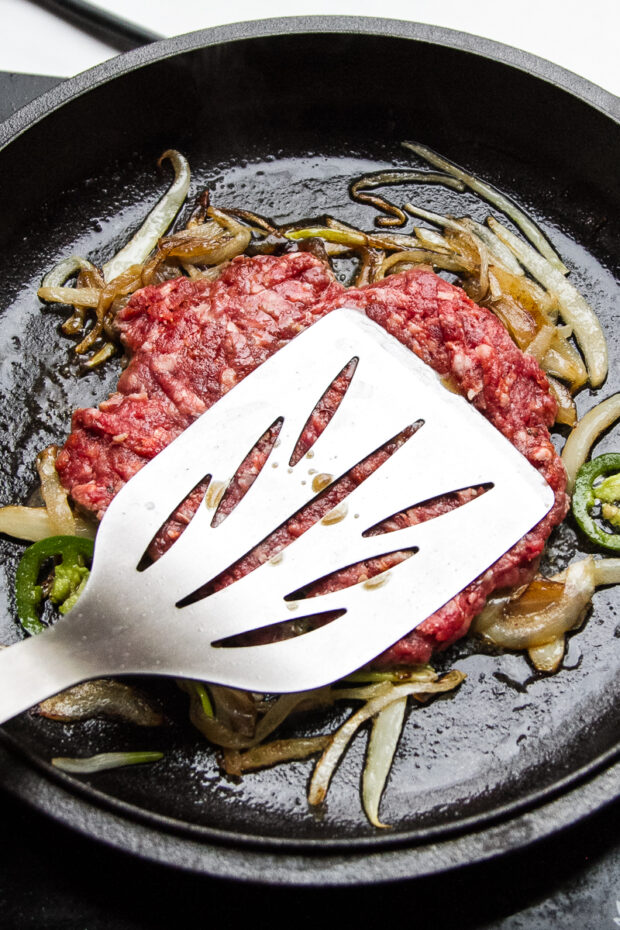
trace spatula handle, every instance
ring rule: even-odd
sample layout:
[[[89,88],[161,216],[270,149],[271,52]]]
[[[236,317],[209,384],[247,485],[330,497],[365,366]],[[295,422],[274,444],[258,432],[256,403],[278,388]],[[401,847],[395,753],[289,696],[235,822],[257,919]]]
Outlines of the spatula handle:
[[[40,701],[88,678],[97,677],[97,671],[93,669],[77,643],[72,623],[60,622],[57,627],[51,628],[40,634],[0,650],[0,724],[12,718]]]

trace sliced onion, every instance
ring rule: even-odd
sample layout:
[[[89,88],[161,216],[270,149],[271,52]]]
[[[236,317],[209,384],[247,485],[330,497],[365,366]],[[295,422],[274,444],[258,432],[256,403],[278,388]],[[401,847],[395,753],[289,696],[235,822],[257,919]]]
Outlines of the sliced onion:
[[[175,258],[182,261],[210,265],[218,265],[235,257],[243,252],[250,243],[252,235],[249,228],[224,212],[210,206],[207,210],[210,221],[177,232],[160,242],[156,258],[158,263],[167,258]]]
[[[557,297],[560,313],[565,322],[571,326],[575,337],[583,353],[590,380],[593,387],[599,387],[607,375],[608,365],[606,340],[600,323],[591,307],[573,286],[566,280],[561,272],[535,250],[492,217],[488,218],[489,225],[498,236],[511,250],[527,270],[545,287]]]
[[[392,764],[397,745],[402,731],[407,702],[405,697],[393,702],[375,717],[368,747],[367,758],[362,777],[362,798],[364,810],[368,819],[375,827],[382,828],[390,826],[381,822],[378,816],[379,804]]]
[[[366,233],[331,216],[325,216],[325,226],[330,229],[338,230],[346,234],[352,232],[365,238],[366,245],[370,247],[387,250],[400,250],[417,246],[417,237],[406,234],[390,232]],[[291,230],[295,228],[303,228],[301,227],[290,227]]]
[[[529,658],[536,669],[543,672],[550,673],[557,671],[563,659],[565,650],[565,637],[562,635],[548,643],[538,646],[531,647],[528,651]]]
[[[251,738],[254,736],[256,730],[257,714],[257,704],[250,693],[233,688],[211,685],[210,689],[212,698],[215,705],[215,713],[218,719],[222,724],[235,732]]]
[[[417,206],[411,203],[406,203],[403,208],[412,215],[426,220],[436,225],[442,226],[447,229],[453,229],[457,231],[461,230],[461,225],[456,219],[433,212]]]
[[[313,691],[282,695],[270,706],[268,711],[258,722],[252,734],[237,731],[234,727],[225,723],[205,712],[201,698],[194,687],[195,682],[179,680],[178,685],[190,694],[190,719],[196,728],[205,735],[208,740],[216,745],[230,749],[244,749],[253,747],[270,735],[289,715],[300,709],[311,706],[327,706],[332,703],[330,687]]]
[[[544,325],[539,330],[536,335],[528,345],[525,351],[527,355],[531,355],[541,364],[549,349],[555,332],[554,327],[550,325]]]
[[[56,458],[58,450],[57,446],[51,445],[40,452],[37,457],[37,469],[41,484],[41,491],[49,517],[52,530],[51,535],[75,535],[75,519],[68,502],[68,493],[62,485],[56,470]]]
[[[417,682],[394,686],[390,685],[378,686],[382,690],[349,718],[336,732],[332,737],[330,743],[317,763],[311,780],[308,797],[308,801],[312,806],[321,803],[325,798],[332,774],[348,744],[361,725],[395,701],[413,694],[434,693],[448,691],[458,686],[466,678],[463,673],[453,670],[437,682]]]
[[[589,605],[595,589],[595,576],[594,561],[590,556],[583,560],[569,566],[565,574],[561,593],[546,606],[530,605],[531,609],[527,610],[527,600],[522,604],[523,598],[508,606],[499,617],[486,627],[483,634],[484,638],[503,648],[519,650],[543,645],[553,641],[580,624]],[[550,579],[547,583],[557,583],[557,579]]]
[[[362,287],[374,282],[378,271],[385,257],[385,252],[376,249],[368,248],[364,248],[359,251],[361,262],[355,281],[354,287]]]
[[[110,679],[100,679],[81,683],[58,694],[40,703],[37,708],[37,713],[47,718],[64,722],[72,722],[89,719],[101,715],[122,719],[133,724],[150,727],[162,725],[164,721],[162,714],[155,708],[141,692],[123,683]]]
[[[117,353],[118,347],[112,342],[106,342],[103,346],[83,363],[84,368],[92,370],[102,364]]]
[[[34,542],[55,535],[50,516],[46,508],[19,506],[10,505],[0,508],[0,532],[17,539]],[[95,525],[82,519],[78,516],[74,516],[74,535],[90,538],[94,538],[96,531]]]
[[[255,742],[260,742],[269,735],[292,713],[317,707],[326,707],[332,705],[331,687],[325,687],[310,691],[283,695],[277,699],[257,725]]]
[[[37,296],[42,300],[48,302],[54,302],[71,305],[77,307],[96,308],[98,304],[101,291],[95,288],[79,288],[55,286],[41,286],[37,292]]]
[[[547,374],[550,389],[557,402],[556,423],[573,427],[577,421],[577,413],[574,401],[569,391],[564,384]]]
[[[126,245],[109,261],[103,266],[104,281],[109,282],[132,266],[143,263],[173,221],[184,202],[189,188],[191,174],[188,162],[180,153],[174,150],[167,150],[158,161],[159,166],[163,160],[169,159],[175,172],[175,177],[168,191],[150,212],[140,228]]]
[[[598,404],[581,418],[569,436],[562,452],[562,458],[567,474],[567,491],[572,494],[578,470],[588,457],[591,447],[600,434],[620,418],[620,392]]]
[[[597,586],[613,584],[620,584],[620,558],[602,558],[594,560],[594,569],[595,583]]]
[[[585,384],[588,379],[588,374],[580,355],[561,332],[562,327],[556,327],[550,347],[544,357],[542,366],[546,372],[569,383],[571,391],[575,392]]]
[[[432,250],[449,253],[453,250],[444,236],[434,230],[417,226],[414,229],[417,244],[424,248],[428,248]]]
[[[223,766],[226,773],[232,776],[240,776],[245,772],[258,770],[288,761],[299,761],[324,750],[331,739],[329,735],[308,738],[298,738],[278,740],[251,748],[245,752],[227,749],[223,754]]]
[[[457,221],[457,222],[474,234],[485,244],[493,260],[491,264],[498,265],[516,276],[523,276],[524,272],[512,253],[490,229],[482,224],[468,217],[464,217]]]
[[[404,141],[402,145],[445,173],[461,181],[468,187],[508,216],[522,231],[527,238],[533,243],[540,254],[562,275],[569,272],[537,225],[511,200],[491,185],[475,177],[432,150],[420,144]]]
[[[98,274],[96,267],[89,261],[83,258],[76,256],[72,256],[61,261],[50,270],[43,278],[41,284],[42,288],[58,287],[64,285],[67,280],[80,271],[85,271]]]
[[[111,752],[98,754],[87,758],[57,757],[51,759],[52,765],[65,772],[75,774],[89,774],[130,765],[147,763],[161,760],[165,755],[161,752],[137,751],[131,752]]]

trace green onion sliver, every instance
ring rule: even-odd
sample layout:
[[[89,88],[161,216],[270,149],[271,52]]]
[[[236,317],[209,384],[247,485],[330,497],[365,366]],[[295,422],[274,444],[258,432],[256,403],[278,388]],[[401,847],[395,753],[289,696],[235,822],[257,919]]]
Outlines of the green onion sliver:
[[[163,752],[136,751],[132,752],[114,752],[102,753],[89,757],[84,758],[56,757],[51,760],[52,765],[67,773],[80,774],[87,774],[137,764],[153,762],[161,760],[164,756]]]
[[[536,224],[512,201],[491,185],[475,177],[427,147],[413,142],[403,142],[402,145],[435,167],[464,182],[469,188],[507,215],[557,271],[563,275],[567,274],[568,270]]]
[[[379,803],[389,774],[396,749],[402,730],[407,702],[405,697],[393,702],[375,717],[369,743],[367,757],[362,778],[362,797],[364,810],[370,823],[378,828],[390,826],[381,822],[378,817]]]

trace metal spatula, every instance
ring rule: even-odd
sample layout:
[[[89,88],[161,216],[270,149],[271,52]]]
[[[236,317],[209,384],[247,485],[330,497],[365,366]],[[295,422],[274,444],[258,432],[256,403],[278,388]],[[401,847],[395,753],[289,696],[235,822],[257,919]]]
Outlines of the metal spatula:
[[[525,458],[463,398],[447,391],[434,371],[358,310],[345,308],[332,312],[289,343],[223,397],[125,485],[110,506],[99,528],[91,577],[75,608],[46,632],[0,652],[0,720],[4,720],[72,684],[102,675],[143,673],[200,679],[264,693],[306,690],[335,680],[375,658],[472,582],[547,514],[555,499],[552,490]],[[415,423],[418,428],[333,511],[271,559],[215,593],[204,585],[234,564],[313,499],[322,485],[337,479]],[[384,520],[417,504],[456,490],[484,485],[487,490],[470,502],[428,521],[393,532],[364,535]],[[145,569],[137,570],[146,551],[165,521],[205,476],[210,476],[209,490],[188,527],[162,557]],[[264,466],[239,503],[221,520],[213,520],[220,500],[247,454],[276,421],[282,425]],[[304,599],[299,592],[342,568],[401,550],[412,555],[372,580]],[[340,373],[356,364],[342,401],[310,450],[295,464],[290,464],[301,433],[317,403]],[[233,636],[316,614],[337,618],[304,635],[259,645],[225,645]]]

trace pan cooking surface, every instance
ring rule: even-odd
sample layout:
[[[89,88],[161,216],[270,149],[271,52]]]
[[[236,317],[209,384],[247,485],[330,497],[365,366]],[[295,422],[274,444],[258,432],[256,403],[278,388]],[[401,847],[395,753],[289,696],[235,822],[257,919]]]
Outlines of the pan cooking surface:
[[[609,339],[611,375],[596,396],[583,390],[578,399],[579,414],[620,388],[620,366],[616,303],[620,232],[617,181],[596,172],[582,140],[603,117],[559,90],[504,66],[448,49],[396,39],[341,35],[263,39],[196,52],[133,72],[93,91],[51,116],[14,147],[33,160],[48,131],[50,152],[66,157],[69,130],[90,110],[104,124],[82,136],[67,179],[67,165],[51,165],[45,188],[36,196],[24,189],[9,204],[11,236],[1,253],[0,388],[2,395],[2,503],[26,501],[36,485],[34,459],[39,448],[66,437],[73,407],[97,403],[115,386],[119,365],[80,376],[68,342],[58,333],[62,314],[41,307],[35,295],[40,278],[59,258],[78,253],[105,260],[147,212],[167,182],[153,168],[165,146],[179,147],[188,157],[194,173],[189,202],[206,186],[215,205],[244,207],[285,222],[327,213],[370,230],[376,211],[350,201],[347,183],[365,172],[412,164],[398,140],[412,138],[431,145],[512,195],[538,219],[571,270],[571,279],[596,308]],[[95,804],[121,802],[147,814],[163,827],[166,817],[207,837],[225,833],[235,840],[377,844],[441,834],[459,824],[481,823],[530,803],[615,752],[620,701],[616,686],[620,664],[620,591],[598,590],[585,628],[571,636],[563,669],[551,677],[537,676],[522,655],[483,653],[468,639],[438,658],[438,668],[458,667],[469,676],[459,692],[410,711],[381,808],[381,819],[394,828],[379,835],[363,817],[358,786],[368,731],[358,734],[334,778],[326,806],[310,811],[304,799],[312,761],[289,764],[234,780],[221,776],[216,753],[188,723],[185,697],[168,681],[144,682],[144,689],[160,698],[171,725],[148,731],[105,720],[59,725],[26,714],[6,726],[9,737],[39,765],[56,755],[85,755],[118,749],[163,749],[166,758],[154,766],[99,773],[78,781]],[[438,188],[407,186],[390,192],[399,204],[410,199],[429,209],[484,219],[488,211],[475,197]],[[1,539],[0,636],[6,644],[20,637],[13,620],[11,586],[20,545]],[[284,80],[276,107],[265,60],[282,71],[300,56],[329,62],[314,86],[291,88]],[[373,79],[364,70],[355,94],[334,83],[327,51],[350,57],[352,70],[373,61]],[[140,110],[131,138],[117,139],[111,121],[130,123],[131,107],[148,92],[166,118],[153,127]],[[287,724],[286,733],[314,735],[334,729],[350,711],[339,708]],[[576,532],[569,519],[552,540],[554,571],[579,554]],[[529,105],[535,87],[539,105],[554,113],[556,140],[536,136],[538,117]],[[491,75],[495,76],[495,92],[484,120],[474,93]],[[610,148],[620,149],[618,126],[606,119]],[[618,451],[614,435],[601,439],[596,452]],[[223,68],[230,80],[209,90],[211,75]],[[459,67],[469,82],[470,93],[454,88]],[[343,281],[351,274],[351,264],[343,261],[336,270]],[[114,100],[121,111],[106,117],[105,105]],[[19,152],[3,163],[15,172]],[[570,159],[564,150],[568,137],[574,147]],[[78,782],[50,771],[68,786]],[[415,81],[404,66],[417,66]]]

